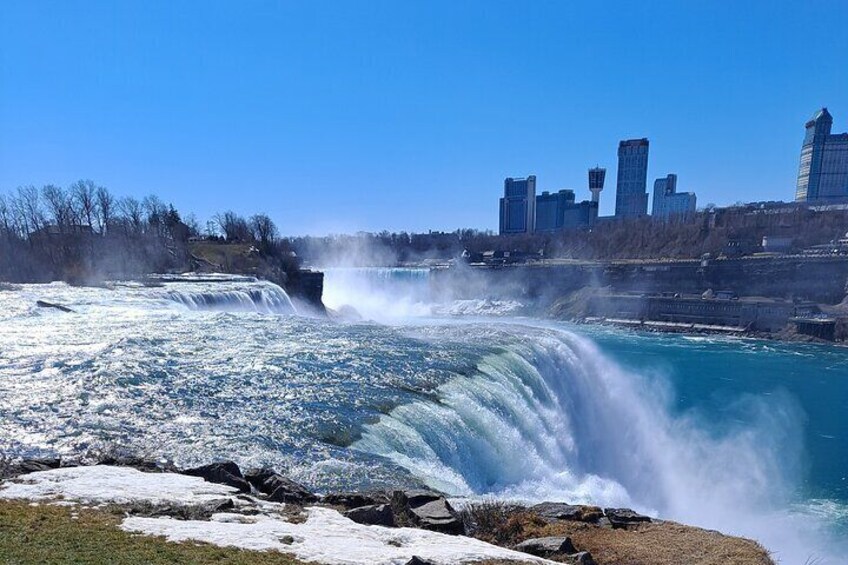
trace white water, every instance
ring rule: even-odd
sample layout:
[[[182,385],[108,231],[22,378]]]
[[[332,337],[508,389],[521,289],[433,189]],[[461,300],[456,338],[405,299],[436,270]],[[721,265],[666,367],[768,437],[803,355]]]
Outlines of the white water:
[[[828,547],[824,523],[809,513],[792,513],[787,509],[794,474],[786,469],[801,455],[798,409],[789,398],[773,398],[750,408],[759,411],[757,425],[722,436],[709,435],[695,419],[672,419],[668,414],[668,397],[662,383],[628,374],[607,359],[591,342],[575,335],[554,333],[535,337],[532,342],[484,359],[473,377],[459,377],[438,388],[439,403],[421,402],[400,406],[368,429],[353,447],[384,456],[409,469],[433,487],[466,497],[483,494],[528,501],[555,500],[632,507],[648,514],[758,539],[784,563],[803,563],[813,555],[826,563],[843,563]]]
[[[414,284],[382,293],[371,285],[327,281],[341,301],[367,312],[358,299],[370,295],[375,307],[412,326],[339,325],[274,314],[285,303],[271,286],[253,281],[169,283],[162,288],[76,289],[61,285],[38,285],[0,295],[0,445],[16,450],[56,448],[67,453],[105,437],[169,454],[186,453],[194,463],[217,456],[231,456],[241,463],[283,464],[296,478],[308,482],[320,474],[373,479],[391,472],[380,461],[389,460],[432,486],[460,495],[486,495],[537,501],[547,499],[631,507],[663,517],[756,538],[785,563],[803,563],[811,556],[827,558],[819,563],[843,563],[841,548],[823,532],[827,519],[790,509],[798,476],[794,467],[803,457],[799,434],[802,417],[792,399],[775,395],[751,400],[749,410],[758,415],[753,424],[718,432],[694,416],[671,416],[671,392],[661,379],[624,371],[588,340],[568,331],[492,321],[414,319],[416,303],[427,316],[433,311],[432,298],[419,294]],[[362,430],[350,450],[321,443],[326,430],[343,437]],[[39,297],[72,306],[73,315],[33,307]]]
[[[454,299],[451,291],[449,296],[440,296],[429,287],[429,269],[418,268],[393,269],[389,268],[335,268],[326,270],[325,276],[323,300],[326,306],[336,311],[346,306],[351,306],[366,319],[395,324],[417,318],[436,316],[441,317],[457,317],[508,316],[518,314],[524,306],[518,301],[482,297],[470,299]]]

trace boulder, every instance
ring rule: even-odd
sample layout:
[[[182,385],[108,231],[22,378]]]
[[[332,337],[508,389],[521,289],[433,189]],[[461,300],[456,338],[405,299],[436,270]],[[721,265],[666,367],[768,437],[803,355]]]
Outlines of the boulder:
[[[416,519],[419,526],[425,529],[456,535],[464,535],[465,531],[463,523],[456,512],[444,498],[440,498],[412,508],[411,510]]]
[[[182,470],[183,474],[200,477],[209,482],[228,485],[237,489],[241,492],[251,493],[251,486],[244,478],[238,466],[233,461],[222,461],[194,468]]]
[[[347,492],[339,492],[337,493],[329,493],[323,497],[322,502],[329,505],[342,507],[348,509],[352,509],[364,506],[383,504],[388,504],[390,501],[388,496],[384,493],[377,492],[373,493]]]
[[[465,527],[459,516],[443,496],[431,491],[413,490],[411,491],[396,491],[392,493],[391,505],[396,518],[396,522],[402,525],[409,525],[448,534],[459,535],[464,535]]]
[[[44,301],[39,300],[35,302],[37,306],[43,308],[50,308],[59,310],[63,312],[69,313],[73,313],[73,310],[65,306]]]
[[[9,463],[0,461],[0,479],[14,478],[21,475],[58,468],[61,466],[61,460],[57,458],[29,458],[16,463]]]
[[[599,519],[603,517],[603,512],[599,507],[582,505],[572,505],[563,503],[545,502],[530,507],[529,510],[549,522],[559,520],[576,521],[592,523],[596,523]]]
[[[566,537],[545,537],[543,538],[535,538],[526,540],[516,545],[514,549],[518,551],[545,558],[557,555],[572,554],[577,553],[570,538]]]
[[[573,554],[569,556],[570,562],[574,565],[597,565],[596,561],[593,559],[592,555],[588,552],[584,551]]]
[[[407,561],[405,565],[437,565],[435,562],[421,558],[417,556],[413,556],[409,561]]]
[[[411,490],[403,491],[397,490],[392,492],[392,503],[401,505],[402,506],[414,507],[443,498],[442,495],[434,491],[424,490]]]
[[[25,459],[16,465],[21,474],[50,470],[59,468],[61,465],[61,459],[57,458],[32,458],[30,459]]]
[[[394,513],[388,504],[381,504],[377,505],[369,505],[351,509],[344,513],[345,516],[355,522],[368,525],[377,525],[389,527],[395,527]]]
[[[97,461],[97,465],[104,465],[128,467],[144,472],[158,473],[167,472],[177,472],[177,468],[170,462],[165,462],[129,455],[106,455]]]
[[[270,501],[288,503],[303,504],[317,501],[318,497],[312,493],[302,485],[283,476],[272,469],[263,468],[248,471],[245,478],[257,491],[265,495]]]
[[[604,511],[606,517],[609,521],[613,528],[626,528],[630,525],[645,522],[651,522],[651,519],[647,516],[641,515],[628,508],[606,508]]]

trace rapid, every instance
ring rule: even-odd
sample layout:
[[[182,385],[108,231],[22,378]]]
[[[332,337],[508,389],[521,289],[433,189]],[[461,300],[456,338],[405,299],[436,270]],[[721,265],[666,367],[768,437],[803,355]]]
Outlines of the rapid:
[[[116,284],[106,288],[73,288],[59,282],[0,291],[0,457],[78,453],[119,448],[188,465],[226,456],[243,465],[270,464],[319,490],[426,484],[455,496],[580,502],[629,507],[654,515],[758,539],[783,563],[842,563],[848,529],[848,431],[844,416],[848,401],[848,360],[841,350],[726,339],[632,334],[521,317],[521,303],[481,297],[470,301],[442,301],[428,293],[426,270],[327,270],[325,301],[330,308],[354,307],[362,319],[328,320],[303,314],[279,286],[245,277],[162,277],[160,285]],[[36,306],[37,300],[66,305],[71,313]]]

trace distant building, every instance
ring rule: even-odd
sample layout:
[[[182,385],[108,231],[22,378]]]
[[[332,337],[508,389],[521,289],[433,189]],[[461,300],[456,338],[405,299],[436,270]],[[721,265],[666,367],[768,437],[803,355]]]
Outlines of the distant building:
[[[565,213],[563,219],[563,230],[576,229],[588,229],[594,227],[598,219],[599,202],[587,200],[577,203],[573,203],[566,207]]]
[[[616,196],[615,217],[619,219],[638,218],[647,214],[648,195],[646,191],[649,142],[647,138],[620,141],[618,152],[618,166]]]
[[[526,178],[506,178],[504,182],[504,196],[500,200],[500,216],[499,231],[500,235],[507,234],[533,233],[535,229],[536,205],[536,177],[531,175]]]
[[[561,190],[556,193],[545,191],[540,195],[536,197],[536,215],[535,232],[552,231],[562,229],[567,205],[575,204],[575,196],[573,190]]]
[[[796,190],[796,201],[816,202],[831,201],[848,198],[848,133],[831,134],[833,119],[826,108],[821,108],[805,125],[806,133],[802,147]]]
[[[677,174],[670,174],[663,178],[657,179],[654,184],[652,210],[652,216],[658,219],[667,220],[673,216],[684,217],[694,213],[696,209],[696,197],[695,193],[676,193],[677,181]]]
[[[606,169],[604,168],[596,167],[588,170],[589,183],[589,189],[592,196],[592,202],[599,203],[599,196],[604,187]]]
[[[790,237],[774,236],[764,235],[762,239],[762,247],[764,252],[777,253],[785,253],[791,250],[794,242],[794,238]]]

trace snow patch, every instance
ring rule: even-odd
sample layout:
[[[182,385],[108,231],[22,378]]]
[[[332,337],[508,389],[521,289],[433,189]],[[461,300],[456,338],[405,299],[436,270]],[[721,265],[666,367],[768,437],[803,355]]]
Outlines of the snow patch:
[[[0,485],[0,498],[39,500],[61,499],[89,504],[146,502],[159,505],[168,503],[190,505],[228,497],[238,493],[237,489],[223,485],[208,483],[201,478],[171,473],[145,473],[129,467],[95,466],[80,466],[43,471],[22,476],[12,482],[8,481]]]
[[[121,524],[124,530],[164,537],[170,541],[199,541],[221,546],[231,546],[252,550],[276,550],[294,555],[300,559],[336,565],[403,565],[414,555],[441,564],[451,564],[489,559],[501,559],[537,563],[552,563],[522,553],[495,546],[472,538],[450,535],[410,528],[390,528],[357,524],[332,509],[314,507],[307,509],[308,517],[304,523],[295,524],[267,516],[248,516],[224,513],[214,515],[211,521],[187,521],[164,518],[129,517]]]
[[[293,555],[300,559],[334,565],[403,565],[414,555],[445,565],[489,559],[501,559],[535,563],[552,563],[545,560],[469,538],[410,528],[390,528],[357,524],[331,508],[313,507],[306,509],[307,519],[301,523],[286,522],[280,515],[283,505],[265,502],[256,505],[263,514],[249,515],[230,513],[215,513],[209,521],[166,518],[127,517],[121,526],[125,531],[165,537],[172,542],[194,541],[261,551],[275,550]],[[237,489],[207,482],[200,478],[171,473],[145,473],[128,467],[82,466],[33,473],[0,484],[0,499],[25,499],[66,504],[76,503],[89,504],[148,502],[154,504],[197,504],[235,495]]]

